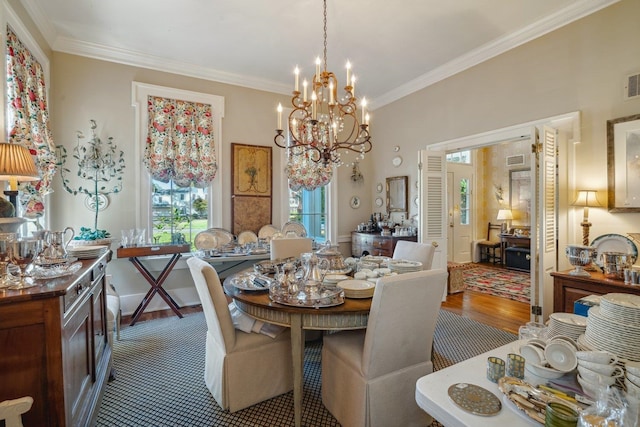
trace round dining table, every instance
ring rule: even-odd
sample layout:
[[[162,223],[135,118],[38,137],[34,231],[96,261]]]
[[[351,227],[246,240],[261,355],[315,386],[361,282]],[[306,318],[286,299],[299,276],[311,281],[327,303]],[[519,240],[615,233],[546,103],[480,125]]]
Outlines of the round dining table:
[[[372,299],[368,298],[360,299],[344,298],[344,303],[335,306],[318,308],[289,306],[275,302],[270,299],[268,290],[262,291],[247,291],[239,289],[232,285],[235,274],[226,278],[223,284],[226,293],[234,300],[236,305],[241,311],[255,319],[291,328],[291,339],[294,385],[294,418],[296,427],[301,426],[302,418],[303,384],[304,346],[304,330],[330,330],[334,331],[360,329],[366,328]]]

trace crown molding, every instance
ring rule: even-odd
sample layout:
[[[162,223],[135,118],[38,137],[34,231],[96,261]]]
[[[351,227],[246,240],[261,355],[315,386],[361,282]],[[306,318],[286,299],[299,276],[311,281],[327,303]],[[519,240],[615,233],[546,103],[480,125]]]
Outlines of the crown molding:
[[[411,94],[481,63],[564,26],[616,3],[621,0],[582,0],[513,33],[486,44],[441,66],[382,95],[370,103],[370,109],[374,110]]]

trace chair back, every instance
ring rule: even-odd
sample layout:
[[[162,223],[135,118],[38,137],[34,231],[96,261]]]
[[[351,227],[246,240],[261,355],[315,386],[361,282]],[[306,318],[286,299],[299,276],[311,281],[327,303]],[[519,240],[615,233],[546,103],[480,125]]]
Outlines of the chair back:
[[[414,242],[410,241],[400,240],[396,244],[392,259],[403,259],[413,261],[418,261],[422,263],[422,270],[431,270],[433,259],[435,251],[435,247],[431,244]]]
[[[434,269],[378,278],[373,298],[365,337],[362,366],[363,374],[369,378],[376,378],[399,369],[431,360],[432,342],[441,302],[447,279],[447,271],[443,269]]]
[[[5,420],[5,427],[23,427],[22,419],[22,415],[31,409],[33,402],[33,398],[29,396],[25,396],[17,399],[7,400],[0,402],[0,421]]]
[[[300,254],[312,251],[312,238],[282,238],[280,239],[272,239],[270,243],[270,256],[271,260],[293,257],[299,258]]]
[[[232,349],[235,345],[235,329],[224,291],[216,270],[209,264],[201,259],[196,257],[191,257],[187,261],[197,292],[199,296],[207,324],[208,332],[225,351],[225,353]]]
[[[502,225],[500,224],[493,224],[489,222],[488,224],[487,235],[487,241],[494,242],[499,242],[500,240],[500,234],[502,230]]]

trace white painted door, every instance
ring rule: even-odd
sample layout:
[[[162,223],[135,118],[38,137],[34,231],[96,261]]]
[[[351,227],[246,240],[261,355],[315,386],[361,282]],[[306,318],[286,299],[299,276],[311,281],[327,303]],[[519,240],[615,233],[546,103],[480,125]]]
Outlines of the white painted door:
[[[435,246],[435,252],[432,266],[433,270],[437,268],[447,269],[447,214],[446,209],[447,205],[446,184],[446,163],[444,151],[420,150],[419,155],[419,162],[420,214],[419,241],[429,243]]]
[[[531,164],[535,165],[532,182],[531,232],[532,232],[531,247],[531,307],[540,306],[544,307],[541,317],[532,312],[531,320],[536,321],[546,320],[553,309],[553,282],[550,273],[557,270],[557,176],[557,130],[551,127],[543,126],[540,133],[536,127],[534,131],[536,142]]]
[[[454,262],[463,263],[472,261],[471,251],[472,235],[472,217],[474,210],[472,204],[472,188],[473,166],[468,164],[452,163],[447,163],[447,206],[448,244],[447,259]]]

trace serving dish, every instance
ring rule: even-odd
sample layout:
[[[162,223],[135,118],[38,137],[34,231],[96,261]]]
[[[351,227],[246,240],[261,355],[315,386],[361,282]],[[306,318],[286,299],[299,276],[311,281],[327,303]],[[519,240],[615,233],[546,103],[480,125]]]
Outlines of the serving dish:
[[[604,263],[601,255],[605,252],[615,252],[628,253],[632,254],[637,261],[638,252],[637,247],[632,240],[622,235],[616,234],[606,234],[596,237],[590,245],[596,248],[596,257],[595,262],[600,268],[604,267]]]
[[[52,279],[71,275],[76,273],[82,266],[82,262],[76,262],[71,264],[60,264],[54,267],[50,267],[34,266],[34,267],[30,275],[33,279],[37,280],[41,280]]]
[[[274,280],[266,276],[258,274],[252,273],[246,273],[244,274],[239,274],[232,278],[231,283],[235,287],[241,290],[246,291],[267,291],[274,282]]]

